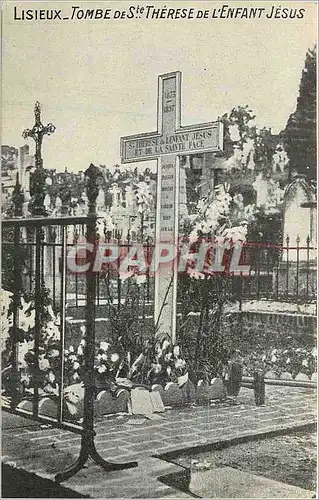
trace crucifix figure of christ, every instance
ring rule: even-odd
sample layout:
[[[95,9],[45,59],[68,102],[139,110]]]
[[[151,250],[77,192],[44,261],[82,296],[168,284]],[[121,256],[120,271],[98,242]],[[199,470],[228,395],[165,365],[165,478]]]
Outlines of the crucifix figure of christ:
[[[42,150],[42,143],[44,135],[49,135],[55,132],[55,126],[51,123],[44,126],[41,121],[41,108],[40,103],[36,101],[34,109],[35,123],[32,129],[25,129],[22,134],[22,138],[26,139],[30,137],[35,141],[35,163],[36,171],[33,175],[35,176],[33,193],[33,210],[32,208],[33,215],[40,216],[44,216],[48,214],[44,206],[45,190],[45,175],[43,167]]]
[[[217,152],[223,150],[223,124],[219,121],[187,126],[181,126],[181,72],[178,71],[158,76],[157,131],[149,133],[135,135],[121,138],[121,163],[127,163],[151,160],[158,160],[156,215],[155,259],[161,263],[161,243],[169,243],[178,247],[178,214],[180,183],[180,156],[209,152]],[[155,264],[155,292],[154,319],[160,331],[170,334],[171,342],[175,344],[176,334],[177,265],[177,259],[174,259],[169,268],[165,267],[164,272]]]

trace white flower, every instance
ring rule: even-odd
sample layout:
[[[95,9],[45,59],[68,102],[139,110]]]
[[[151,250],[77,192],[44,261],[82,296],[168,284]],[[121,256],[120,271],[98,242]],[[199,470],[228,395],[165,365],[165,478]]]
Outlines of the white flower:
[[[49,321],[46,326],[45,329],[46,334],[49,340],[59,340],[60,338],[60,331],[56,324],[52,321]]]
[[[6,314],[10,306],[13,294],[13,293],[3,289],[1,289],[0,292],[0,301],[1,315],[2,315]]]
[[[52,383],[55,381],[55,376],[53,372],[54,371],[49,371],[48,376],[48,380],[51,384]]]
[[[110,345],[110,343],[104,342],[100,342],[100,349],[105,350],[103,351],[107,351],[109,349]]]
[[[204,273],[202,273],[193,269],[189,268],[188,269],[187,271],[190,277],[191,278],[200,279],[204,279],[205,277]]]
[[[102,365],[98,367],[98,371],[99,373],[103,373],[106,372],[106,368],[105,365]]]
[[[79,345],[77,350],[77,354],[80,356],[83,356],[84,350],[83,352],[83,347],[80,345]]]
[[[308,367],[308,362],[305,358],[302,362],[302,366],[307,367]]]
[[[30,342],[25,341],[21,343],[19,343],[18,348],[18,362],[23,364],[24,362],[24,358],[25,356],[29,351],[34,349],[34,341],[28,341]]]
[[[55,315],[53,310],[52,305],[48,305],[47,307],[47,311],[50,316],[52,319],[53,320],[55,319]]]
[[[184,368],[186,364],[185,360],[181,359],[177,359],[175,362],[175,366],[177,369],[180,368]]]
[[[180,354],[180,350],[179,346],[175,345],[177,346],[174,346],[173,352],[175,357],[178,357]]]
[[[292,361],[290,360],[292,359],[288,358],[287,357],[286,364],[288,364]]]
[[[74,347],[71,345],[69,348],[69,352],[72,353],[76,352],[74,351]]]
[[[77,358],[75,354],[73,354],[70,356],[69,357],[68,359],[70,359],[68,360],[72,362],[77,360]]]
[[[277,360],[277,358],[274,354],[271,358],[271,362],[276,362]]]
[[[59,357],[59,350],[55,349],[51,349],[48,354],[50,354],[48,355],[52,358],[56,358]]]
[[[30,310],[32,306],[32,301],[27,302],[22,296],[21,299],[20,310],[24,311],[22,312],[24,313]]]
[[[160,373],[162,367],[161,366],[158,362],[157,364],[154,364],[153,366],[155,373],[158,373],[156,374]]]
[[[168,375],[172,374],[171,373],[171,368],[169,365],[166,370]]]
[[[23,310],[19,315],[19,328],[23,330],[26,333],[35,326],[35,310],[33,310],[27,315],[25,310]]]
[[[170,345],[169,341],[168,340],[164,340],[162,346],[162,350],[163,350],[167,349]]]
[[[46,358],[40,358],[39,361],[39,368],[41,371],[45,371],[49,369],[50,368],[50,364],[48,359]]]
[[[117,353],[113,353],[111,356],[111,361],[114,363],[118,361],[119,359],[119,355]]]
[[[189,236],[189,239],[190,243],[193,243],[197,241],[198,239],[198,233],[196,228],[192,230]]]
[[[73,368],[76,372],[80,367],[80,366],[79,362],[76,361],[75,363],[74,361]]]
[[[20,379],[21,383],[24,383],[25,385],[29,385],[31,378],[30,374],[26,373],[22,373]]]
[[[1,337],[4,341],[5,340],[8,338],[9,334],[9,330],[13,325],[13,314],[9,315],[11,316],[6,316],[1,318]]]
[[[60,313],[57,313],[55,320],[54,319],[55,325],[59,326],[60,324],[61,326],[61,320]],[[66,305],[67,307],[67,304]]]
[[[229,228],[224,231],[223,236],[227,239],[231,240],[234,243],[240,242],[244,242],[246,240],[247,230],[247,226],[245,225],[241,225],[243,226],[240,226]]]
[[[166,354],[165,357],[165,361],[170,361],[171,357],[172,357],[172,353],[170,352]]]

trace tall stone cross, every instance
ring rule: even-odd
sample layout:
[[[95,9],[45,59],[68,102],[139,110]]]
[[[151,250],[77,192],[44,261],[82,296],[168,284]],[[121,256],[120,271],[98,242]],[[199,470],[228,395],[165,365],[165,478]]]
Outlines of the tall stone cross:
[[[181,124],[181,72],[177,71],[159,76],[158,80],[157,121],[157,131],[148,133],[129,136],[121,138],[121,163],[127,163],[151,160],[158,160],[156,215],[156,250],[155,257],[159,263],[161,256],[159,243],[170,243],[178,246],[178,213],[180,186],[180,155],[189,155],[193,153],[216,152],[221,151],[223,147],[223,129],[221,121],[212,122],[182,127]],[[170,266],[161,273],[161,269],[155,273],[155,298],[154,319],[160,331],[169,334],[174,344],[176,336],[176,309],[177,287],[177,259],[175,259]]]

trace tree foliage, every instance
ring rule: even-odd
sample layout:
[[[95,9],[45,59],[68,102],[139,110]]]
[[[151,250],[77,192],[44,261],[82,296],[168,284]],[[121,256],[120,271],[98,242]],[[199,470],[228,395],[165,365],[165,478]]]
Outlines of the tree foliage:
[[[305,66],[302,72],[298,98],[295,112],[290,115],[285,129],[282,134],[289,159],[290,169],[290,173],[296,172],[307,176],[310,181],[316,179],[316,45],[313,49],[309,49],[306,55]]]

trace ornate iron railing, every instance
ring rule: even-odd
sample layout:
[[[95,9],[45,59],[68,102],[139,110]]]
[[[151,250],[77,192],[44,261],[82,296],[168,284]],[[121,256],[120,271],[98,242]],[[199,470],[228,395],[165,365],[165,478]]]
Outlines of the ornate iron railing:
[[[52,218],[46,217],[25,219],[13,218],[2,221],[3,239],[3,287],[11,300],[7,310],[7,331],[3,353],[4,361],[2,397],[3,401],[3,410],[47,424],[81,434],[81,446],[79,456],[75,464],[55,477],[58,482],[65,480],[81,469],[89,457],[106,470],[114,470],[137,466],[137,462],[121,463],[106,462],[97,452],[94,441],[94,409],[95,381],[94,374],[95,340],[96,275],[87,272],[85,276],[85,325],[83,339],[83,386],[84,393],[82,422],[74,422],[65,405],[66,374],[65,369],[65,353],[68,286],[67,259],[69,229],[94,245],[96,238],[96,220],[95,203],[97,192],[95,186],[97,174],[96,168],[92,164],[86,172],[89,203],[89,216]],[[48,404],[51,400],[57,403],[48,411]]]

